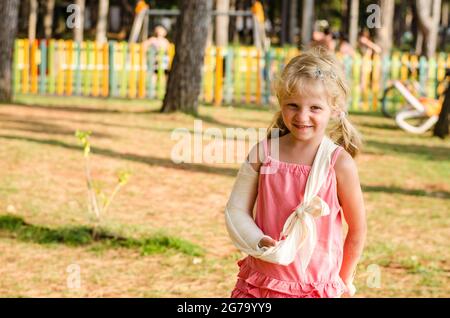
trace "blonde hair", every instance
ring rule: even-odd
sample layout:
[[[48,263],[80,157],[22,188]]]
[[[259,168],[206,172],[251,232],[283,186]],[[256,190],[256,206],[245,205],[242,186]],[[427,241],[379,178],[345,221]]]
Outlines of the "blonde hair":
[[[350,91],[346,82],[343,68],[334,55],[323,48],[319,47],[315,47],[304,52],[290,60],[277,80],[275,89],[278,100],[281,106],[281,100],[300,92],[307,85],[310,90],[318,87],[318,85],[311,85],[312,82],[322,81],[323,87],[326,87],[330,108],[336,113],[340,114],[337,118],[336,122],[329,128],[329,135],[332,140],[341,146],[353,157],[357,155],[361,146],[361,139],[360,135],[346,116],[347,101]],[[278,128],[280,137],[290,132],[283,121],[281,110],[276,112],[268,130],[267,138],[271,138],[272,128]]]

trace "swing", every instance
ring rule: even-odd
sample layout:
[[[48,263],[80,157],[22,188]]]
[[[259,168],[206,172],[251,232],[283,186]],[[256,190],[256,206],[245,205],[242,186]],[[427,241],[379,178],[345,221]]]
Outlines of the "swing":
[[[408,90],[402,82],[395,80],[393,85],[405,99],[407,103],[405,108],[401,110],[396,114],[395,119],[396,122],[399,127],[408,132],[416,134],[421,134],[429,130],[437,121],[443,102],[443,95],[438,100],[425,97],[416,97]],[[412,119],[422,119],[422,122],[418,125],[411,124],[407,121]]]

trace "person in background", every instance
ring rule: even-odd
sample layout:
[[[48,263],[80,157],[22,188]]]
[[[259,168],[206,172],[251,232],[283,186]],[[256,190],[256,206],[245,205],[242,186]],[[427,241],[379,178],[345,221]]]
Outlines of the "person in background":
[[[163,26],[159,25],[154,28],[154,32],[153,36],[152,36],[143,42],[144,46],[146,50],[151,46],[158,51],[163,50],[167,53],[170,43],[166,37],[167,33],[166,29]]]
[[[331,29],[328,27],[324,29],[324,32],[319,32],[317,31],[313,32],[313,39],[311,43],[311,47],[317,47],[319,46],[324,48],[329,51],[333,52],[335,50],[336,44]]]
[[[365,56],[367,55],[372,56],[373,53],[380,54],[382,50],[380,46],[379,46],[371,40],[370,33],[368,29],[363,29],[360,33],[358,41],[359,49],[362,55]]]
[[[350,56],[348,57],[353,57],[355,53],[355,51],[351,44],[349,42],[348,37],[345,33],[341,32],[339,36],[339,40],[338,44],[336,48],[337,52],[343,56],[343,57]]]
[[[169,54],[170,41],[166,38],[167,34],[167,30],[161,25],[157,25],[154,29],[154,34],[149,38],[143,42],[143,46],[145,51],[150,49],[154,50],[155,56],[155,73],[157,73],[159,68],[160,62],[165,74],[168,74],[169,70],[169,63],[170,59]]]

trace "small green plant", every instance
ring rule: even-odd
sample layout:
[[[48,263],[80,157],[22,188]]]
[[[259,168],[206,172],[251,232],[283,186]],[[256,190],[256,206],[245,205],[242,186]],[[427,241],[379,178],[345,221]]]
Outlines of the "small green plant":
[[[130,174],[127,170],[119,170],[117,174],[118,182],[111,194],[107,196],[99,182],[95,182],[92,178],[90,164],[90,157],[91,147],[89,139],[92,133],[91,131],[82,131],[76,130],[75,135],[82,145],[85,162],[85,173],[88,191],[88,205],[89,211],[95,215],[96,221],[94,227],[94,239],[97,234],[97,230],[102,218],[106,213],[110,206],[114,198],[121,188],[128,183]]]

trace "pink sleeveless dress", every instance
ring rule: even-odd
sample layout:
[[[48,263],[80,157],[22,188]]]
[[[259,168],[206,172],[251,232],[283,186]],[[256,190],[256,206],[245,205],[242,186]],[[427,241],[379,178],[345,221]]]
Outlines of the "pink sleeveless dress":
[[[231,298],[307,298],[340,297],[347,288],[339,275],[342,262],[343,250],[343,240],[341,210],[337,195],[336,179],[334,166],[342,147],[338,147],[333,153],[327,179],[318,194],[330,207],[330,214],[315,219],[317,231],[317,243],[305,274],[300,271],[300,260],[297,256],[294,262],[287,266],[270,263],[250,256],[238,261],[239,271],[236,285],[231,294]],[[268,154],[267,138],[263,142],[265,158],[261,166],[276,168],[275,173],[259,175],[258,193],[256,201],[256,223],[266,235],[278,240],[284,224],[288,217],[302,200],[311,166],[278,161]]]

